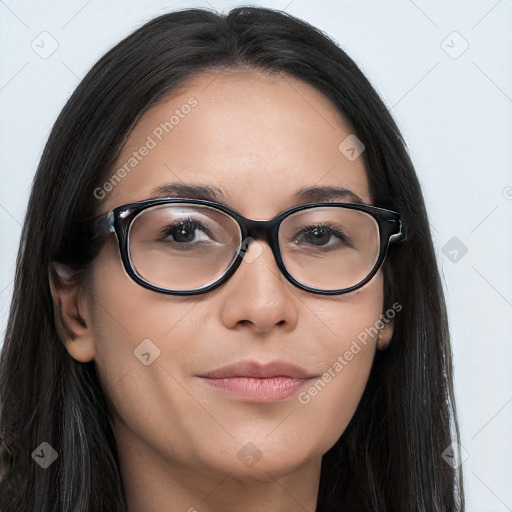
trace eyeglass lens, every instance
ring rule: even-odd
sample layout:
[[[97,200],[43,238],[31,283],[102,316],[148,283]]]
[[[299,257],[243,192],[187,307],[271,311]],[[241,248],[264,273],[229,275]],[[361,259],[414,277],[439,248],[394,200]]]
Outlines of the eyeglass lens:
[[[142,211],[132,222],[128,236],[129,257],[136,273],[144,280],[154,285],[171,290],[195,290],[209,285],[221,278],[235,260],[243,242],[240,228],[236,220],[226,213],[206,205],[192,205],[185,202],[153,206]],[[295,279],[308,286],[324,290],[333,290],[352,287],[365,279],[374,267],[380,252],[379,227],[377,221],[366,212],[340,207],[321,206],[298,211],[285,218],[280,226],[278,238],[282,257],[286,269]]]

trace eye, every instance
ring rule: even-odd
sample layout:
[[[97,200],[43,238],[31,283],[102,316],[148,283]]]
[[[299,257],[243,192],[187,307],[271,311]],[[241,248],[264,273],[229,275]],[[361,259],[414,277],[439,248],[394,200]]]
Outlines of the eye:
[[[353,246],[348,236],[342,231],[336,227],[328,223],[322,223],[318,224],[304,225],[300,227],[294,238],[294,242],[300,244],[305,243],[323,250],[330,250],[338,248],[349,247]],[[327,243],[333,239],[333,243],[329,244]],[[339,242],[337,244],[335,238],[337,238]]]
[[[158,238],[158,241],[165,242],[169,242],[173,244],[196,244],[211,240],[211,230],[198,221],[191,219],[180,219],[180,220],[165,227]]]

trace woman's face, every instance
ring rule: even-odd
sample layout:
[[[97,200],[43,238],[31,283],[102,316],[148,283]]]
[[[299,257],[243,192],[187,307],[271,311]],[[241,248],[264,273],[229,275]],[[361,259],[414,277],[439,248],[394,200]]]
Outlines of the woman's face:
[[[240,478],[273,479],[312,465],[319,469],[321,457],[339,438],[352,417],[365,387],[377,344],[377,335],[369,335],[363,344],[357,336],[377,323],[383,310],[383,278],[380,271],[365,287],[349,294],[329,296],[313,294],[295,287],[280,273],[268,244],[262,241],[250,244],[246,261],[226,283],[210,292],[194,296],[163,295],[137,285],[124,271],[115,239],[109,240],[94,263],[88,298],[80,307],[88,332],[82,342],[90,351],[74,352],[73,343],[67,347],[73,356],[83,360],[93,358],[114,415],[114,428],[123,460],[132,457],[133,464],[153,464],[180,475],[232,474]],[[225,193],[218,200],[251,219],[270,219],[282,211],[303,202],[293,198],[299,189],[313,187],[342,187],[358,195],[364,203],[372,204],[362,157],[348,159],[338,147],[350,134],[331,103],[312,86],[289,78],[265,76],[254,71],[201,74],[171,99],[152,108],[135,126],[113,172],[134,158],[121,179],[98,205],[98,212],[105,212],[117,206],[166,194],[154,194],[153,189],[172,184],[211,186]],[[298,366],[311,378],[293,386],[291,394],[276,396],[261,391],[261,387],[241,393],[236,384],[227,390],[204,378],[209,372],[230,365],[248,362],[263,365],[278,362]],[[381,335],[382,343],[390,335],[388,326]],[[353,202],[353,195],[332,200]],[[326,374],[323,385],[313,385]]]

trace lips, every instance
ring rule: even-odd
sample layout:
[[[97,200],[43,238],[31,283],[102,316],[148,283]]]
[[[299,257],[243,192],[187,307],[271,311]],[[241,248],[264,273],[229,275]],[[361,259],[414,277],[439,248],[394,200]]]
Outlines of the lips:
[[[259,402],[273,402],[283,400],[297,393],[307,381],[316,376],[310,374],[304,369],[286,362],[279,361],[266,364],[261,364],[254,362],[241,362],[225,366],[211,371],[199,376],[202,381],[212,388],[244,401]]]
[[[318,376],[307,373],[305,369],[283,361],[276,361],[266,364],[261,364],[254,361],[240,361],[240,362],[221,367],[198,376],[201,381],[209,387],[225,393],[232,398],[244,401],[263,403],[279,402],[297,394],[309,380]]]
[[[287,377],[293,379],[308,379],[314,377],[314,375],[309,374],[305,369],[283,361],[279,361],[266,364],[261,364],[251,361],[247,362],[240,362],[222,367],[211,371],[204,375],[200,376],[213,379],[222,379],[240,377],[266,379],[274,377]]]

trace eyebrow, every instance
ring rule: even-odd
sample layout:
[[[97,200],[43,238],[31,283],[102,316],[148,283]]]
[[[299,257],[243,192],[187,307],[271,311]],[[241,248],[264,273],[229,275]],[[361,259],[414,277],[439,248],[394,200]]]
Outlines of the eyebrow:
[[[349,202],[358,203],[364,203],[363,199],[358,195],[352,191],[346,188],[337,186],[320,186],[316,187],[302,188],[293,195],[293,199],[299,201],[312,202],[335,201],[344,201],[349,200]]]
[[[191,198],[207,200],[219,202],[224,201],[230,196],[229,192],[223,187],[208,185],[199,185],[180,183],[173,183],[160,186],[151,191],[151,198],[168,197]],[[304,187],[300,189],[291,196],[291,199],[299,204],[302,202],[315,202],[348,201],[354,203],[364,203],[361,197],[350,190],[346,188],[337,186],[317,186],[315,187]]]

